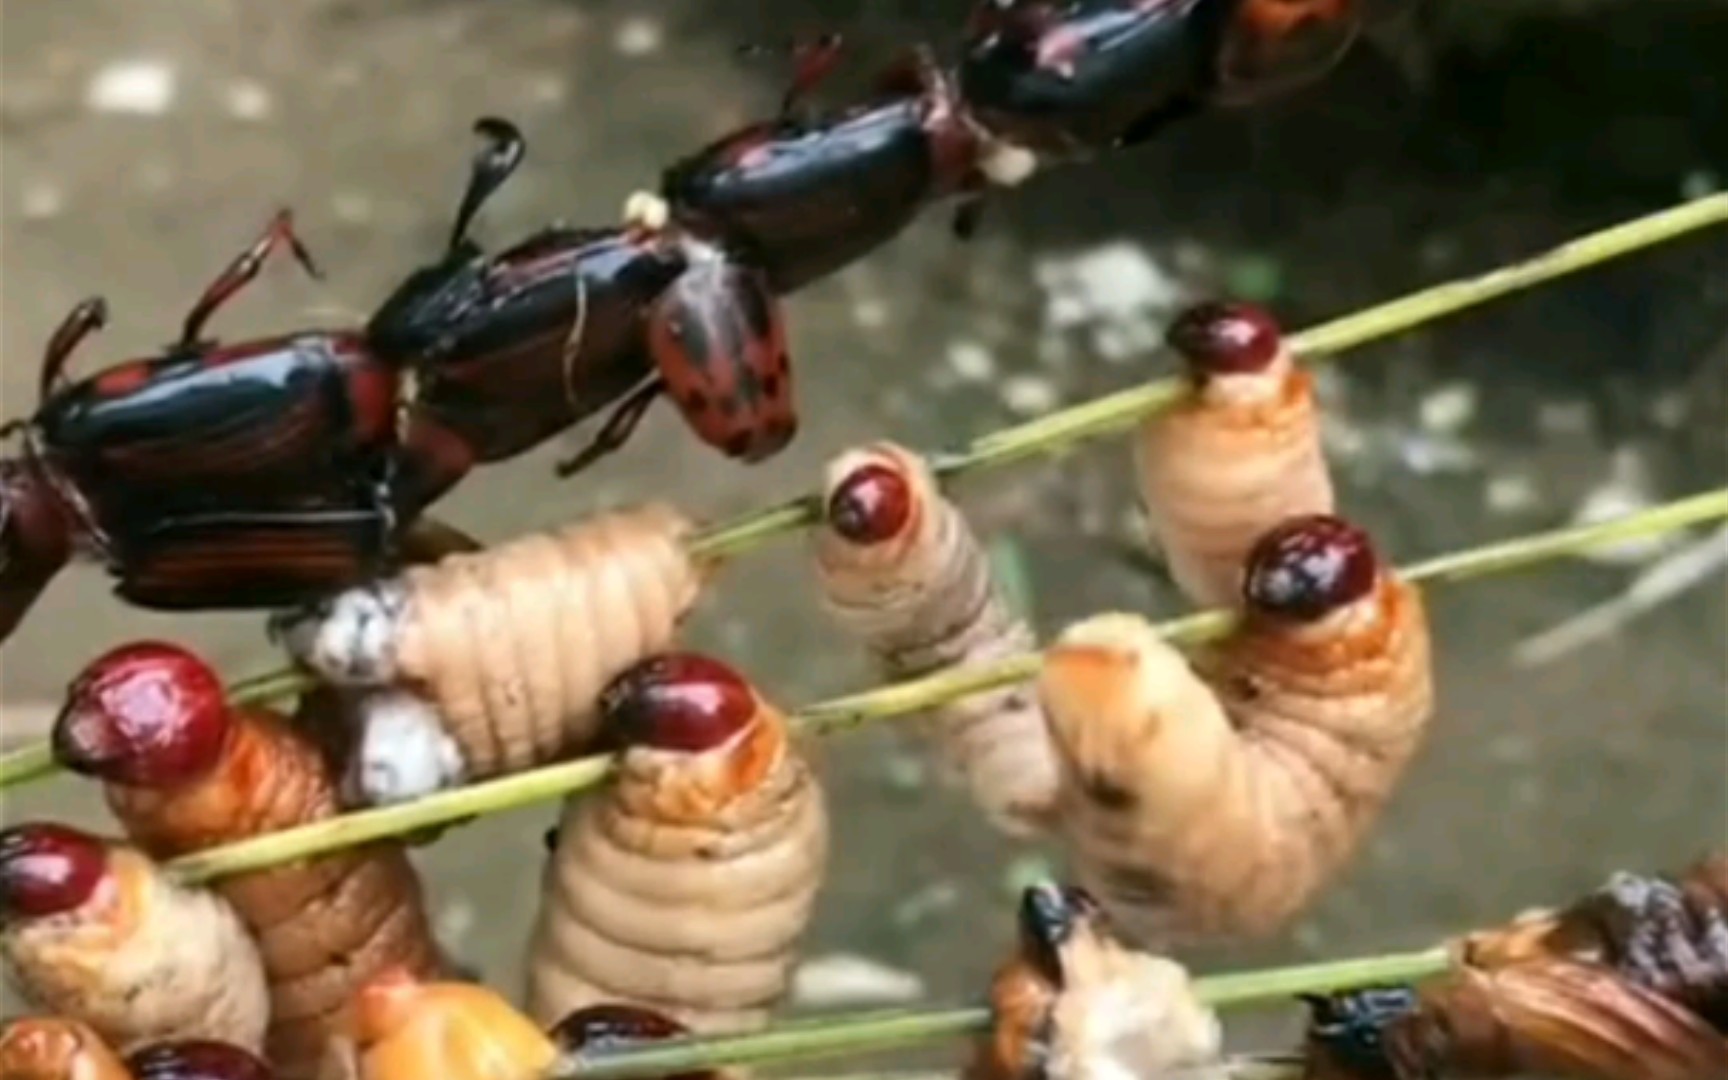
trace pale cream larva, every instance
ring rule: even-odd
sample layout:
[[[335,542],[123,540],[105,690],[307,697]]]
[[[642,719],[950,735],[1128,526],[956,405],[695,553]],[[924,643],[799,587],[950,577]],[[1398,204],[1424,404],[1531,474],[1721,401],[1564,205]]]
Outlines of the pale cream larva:
[[[1048,651],[1038,687],[1063,764],[1059,823],[1079,881],[1100,900],[1126,934],[1156,948],[1211,939],[1265,936],[1287,926],[1340,870],[1380,814],[1422,741],[1434,705],[1429,634],[1420,593],[1378,562],[1366,534],[1335,517],[1309,516],[1290,520],[1265,535],[1246,560],[1245,615],[1236,630],[1189,662],[1138,615],[1101,615],[1074,625]]]
[[[964,1080],[1153,1080],[1167,1076],[1201,1080],[1228,1075],[1223,1068],[1205,1069],[1219,1061],[1223,1031],[1215,1012],[1200,1001],[1186,969],[1169,959],[1127,949],[1116,937],[1099,905],[1082,889],[1042,883],[1024,891],[1019,914],[1019,939],[1016,949],[992,980],[989,997],[993,1016],[990,1032],[977,1038]]]
[[[789,742],[784,717],[730,668],[703,655],[668,654],[642,662],[621,675],[602,696],[603,725],[622,748],[616,778],[600,793],[568,802],[544,878],[542,902],[528,956],[528,1011],[545,1026],[580,1008],[610,1002],[648,1006],[704,1034],[759,1027],[788,990],[797,950],[824,875],[828,851],[828,821],[821,791],[811,771]]]
[[[27,822],[0,832],[0,955],[19,994],[39,1009],[85,1023],[122,1054],[160,1040],[201,1039],[230,1043],[254,1052],[261,1050],[269,1014],[268,992],[257,948],[232,908],[206,890],[178,886],[138,850],[61,825]]]
[[[824,604],[841,626],[866,645],[886,679],[911,679],[947,666],[984,663],[1035,649],[1032,629],[1010,609],[993,582],[989,560],[959,508],[943,496],[924,459],[892,443],[878,443],[842,454],[828,466],[824,525],[815,533],[814,554]],[[1015,686],[973,695],[930,710],[924,726],[992,822],[1010,835],[1027,836],[1045,826],[1056,791],[1057,767],[1041,711],[1029,687]]]
[[[1173,580],[1192,603],[1205,608],[1239,606],[1241,570],[1248,551],[1262,534],[1286,518],[1302,514],[1330,514],[1334,508],[1334,488],[1320,442],[1320,427],[1311,376],[1296,363],[1270,316],[1247,304],[1205,303],[1186,310],[1172,324],[1166,340],[1186,366],[1192,393],[1170,408],[1145,420],[1133,444],[1141,495],[1153,541],[1163,552]]]
[[[690,556],[684,545],[691,523],[667,505],[651,505],[605,513],[560,529],[529,535],[478,553],[453,555],[433,565],[409,569],[396,578],[350,590],[317,608],[277,620],[274,630],[298,659],[336,684],[379,688],[361,704],[363,725],[349,783],[359,801],[385,804],[559,760],[583,751],[596,731],[595,697],[608,680],[641,657],[669,648],[679,625],[697,600],[710,568]]]

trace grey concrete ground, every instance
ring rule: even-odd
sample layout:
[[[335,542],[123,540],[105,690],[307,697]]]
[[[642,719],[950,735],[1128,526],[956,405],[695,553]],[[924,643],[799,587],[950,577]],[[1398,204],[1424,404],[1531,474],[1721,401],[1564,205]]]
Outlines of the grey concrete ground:
[[[1223,287],[1266,298],[1298,325],[1428,282],[1473,271],[1728,180],[1720,5],[1676,5],[1510,29],[1496,54],[1423,44],[1418,65],[1366,48],[1321,88],[1259,113],[1208,120],[1151,149],[1043,182],[999,205],[976,246],[952,245],[938,220],[792,303],[802,437],[773,464],[740,469],[704,451],[662,410],[628,450],[574,483],[550,478],[561,445],[474,477],[443,509],[450,518],[491,539],[651,492],[715,519],[808,487],[832,452],[875,435],[937,446],[1155,373],[1140,348],[1181,290]],[[0,94],[4,413],[27,409],[42,341],[69,305],[93,291],[108,295],[115,321],[79,358],[88,367],[166,342],[203,281],[281,204],[290,204],[329,277],[321,286],[277,268],[219,320],[225,335],[356,319],[442,241],[479,113],[514,115],[532,138],[528,165],[481,227],[500,241],[551,218],[603,223],[672,156],[771,106],[775,66],[741,67],[733,46],[823,24],[816,5],[786,0],[704,8],[693,0],[576,4],[537,0],[159,4],[13,1],[4,9]],[[1516,643],[1627,586],[1635,566],[1571,563],[1436,595],[1442,702],[1431,744],[1371,846],[1316,913],[1286,941],[1199,960],[1217,966],[1402,947],[1589,886],[1615,868],[1668,868],[1728,838],[1725,592],[1721,573],[1624,631],[1532,670],[1511,662]],[[1584,505],[1667,498],[1723,483],[1728,369],[1728,251],[1720,232],[1362,352],[1328,378],[1330,436],[1348,510],[1402,558],[1560,524]],[[1010,883],[1042,865],[995,840],[884,730],[821,747],[838,820],[834,862],[809,954],[853,953],[917,975],[931,1000],[973,993],[1007,939]],[[1122,447],[1104,442],[1065,459],[978,481],[961,495],[1025,570],[1042,630],[1108,605],[1178,612],[1171,593],[1106,558],[1132,504]],[[787,703],[860,687],[866,669],[815,609],[799,542],[781,542],[737,564],[700,618],[695,641],[739,661]],[[122,610],[90,568],[65,575],[5,651],[0,698],[16,723],[100,648],[145,634],[187,640],[238,674],[273,662],[257,618],[168,619]],[[422,855],[443,925],[461,954],[513,988],[551,807],[538,806],[466,828]],[[940,33],[964,5],[852,5],[866,57],[906,32]],[[5,798],[5,817],[105,821],[89,787],[64,778]],[[1288,1018],[1274,1015],[1239,1038],[1264,1040]]]

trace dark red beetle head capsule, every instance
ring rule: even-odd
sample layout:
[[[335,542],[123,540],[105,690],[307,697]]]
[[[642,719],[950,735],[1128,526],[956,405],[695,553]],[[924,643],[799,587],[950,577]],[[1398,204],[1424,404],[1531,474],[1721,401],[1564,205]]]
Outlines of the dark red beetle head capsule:
[[[1079,886],[1065,886],[1052,883],[1042,883],[1027,887],[1023,893],[1019,913],[1019,933],[1022,953],[1053,986],[1060,987],[1064,982],[1060,949],[1071,937],[1079,923],[1098,914],[1099,908],[1091,894]]]
[[[87,666],[73,681],[51,737],[55,756],[67,769],[110,782],[139,787],[165,787],[191,780],[214,766],[223,747],[231,717],[219,677],[204,661],[185,649],[161,642],[139,642],[113,649]]]
[[[26,460],[0,459],[0,643],[7,639],[55,575],[70,561],[73,553],[73,530],[70,518],[63,511],[61,503]]]
[[[605,1003],[579,1009],[569,1014],[550,1029],[550,1036],[562,1052],[591,1060],[598,1059],[606,1053],[645,1043],[652,1043],[689,1035],[689,1029],[678,1021],[650,1008],[622,1003]],[[713,1072],[701,1071],[669,1075],[659,1080],[705,1080],[714,1076]]]
[[[1250,611],[1289,621],[1308,622],[1317,620],[1371,593],[1378,573],[1378,559],[1366,532],[1341,519],[1330,515],[1310,515],[1290,518],[1263,535],[1247,556],[1242,595]]]
[[[135,1080],[273,1080],[273,1070],[263,1061],[245,1049],[226,1043],[204,1040],[183,1040],[152,1045],[139,1050],[127,1058],[126,1064]]]
[[[827,520],[841,537],[860,545],[871,545],[887,541],[904,529],[911,515],[912,495],[909,483],[900,471],[884,464],[869,463],[852,470],[833,491],[826,508]]]
[[[622,747],[639,746],[663,750],[696,753],[720,746],[748,725],[756,714],[757,702],[754,692],[737,671],[714,659],[695,653],[668,653],[639,662],[616,677],[600,695],[601,725],[612,743]]]
[[[72,910],[86,902],[108,872],[108,843],[100,838],[69,827],[52,823],[26,823],[0,831],[0,920],[48,917]]]
[[[1226,302],[1205,302],[1190,307],[1179,314],[1166,332],[1165,343],[1182,358],[1191,376],[1201,380],[1224,375],[1257,373],[1267,368],[1279,354],[1281,347],[1281,330],[1269,313],[1254,305]]]

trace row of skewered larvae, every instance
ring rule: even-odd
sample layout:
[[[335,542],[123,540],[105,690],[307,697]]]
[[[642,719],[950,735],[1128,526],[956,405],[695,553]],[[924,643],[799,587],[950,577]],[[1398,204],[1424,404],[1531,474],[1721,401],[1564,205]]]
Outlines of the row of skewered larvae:
[[[1728,856],[1717,855],[1670,879],[1623,873],[1567,908],[1533,913],[1453,942],[1449,970],[1419,987],[1374,987],[1306,998],[1310,1018],[1300,1054],[1224,1059],[1221,1022],[1180,963],[1127,944],[1102,906],[1081,887],[1045,884],[1028,887],[1021,899],[1016,943],[989,985],[990,1026],[975,1039],[961,1076],[968,1080],[1227,1080],[1244,1074],[1306,1080],[1432,1080],[1542,1075],[1557,1080],[1717,1080],[1728,1073]],[[329,1076],[352,1080],[539,1080],[556,1067],[563,1076],[615,1051],[689,1034],[690,1028],[655,1008],[612,1001],[580,1007],[545,1030],[484,985],[418,977],[397,966],[380,972],[358,987],[342,1017]],[[240,1049],[209,1043],[176,1043],[139,1052],[123,1065],[97,1034],[74,1019],[27,1018],[0,1030],[0,1075],[21,1080],[270,1080],[262,1064]],[[683,1073],[674,1080],[717,1080],[721,1073]]]
[[[761,706],[739,681],[685,657],[627,666],[669,641],[706,573],[681,545],[689,525],[666,508],[647,507],[453,559],[343,596],[284,630],[301,655],[329,676],[373,687],[355,774],[362,795],[388,798],[557,759],[593,741],[601,712],[682,717],[613,725],[666,729],[630,760],[606,801],[572,804],[548,875],[546,912],[537,931],[530,1006],[544,1019],[590,998],[618,994],[683,1008],[705,1029],[755,1025],[783,986],[791,942],[807,916],[825,854],[825,821],[776,718],[710,746],[708,771],[669,780],[651,749],[690,755],[694,731],[716,739],[731,728],[707,714]],[[1270,931],[1306,903],[1359,839],[1414,748],[1428,710],[1426,635],[1415,596],[1379,568],[1364,536],[1333,518],[1286,519],[1248,555],[1249,623],[1220,651],[1210,683],[1132,617],[1107,617],[1076,626],[1054,652],[1039,705],[1014,692],[959,716],[944,732],[966,766],[968,750],[1001,755],[1002,764],[973,772],[988,807],[1055,809],[1098,893],[1150,933]],[[260,808],[243,769],[269,759],[226,733],[242,717],[223,706],[213,673],[182,653],[154,646],[113,653],[78,682],[57,735],[63,760],[111,782],[111,801],[134,836],[170,855],[327,816],[336,804],[328,778]],[[863,450],[859,469],[843,461],[817,554],[830,598],[852,587],[852,620],[923,632],[933,645],[910,665],[977,658],[952,655],[953,630],[988,649],[1024,635],[1002,612],[965,523],[910,454],[890,447]],[[1261,367],[1221,378],[1297,378],[1266,320],[1240,308],[1206,307],[1191,313],[1172,336],[1186,356],[1253,351]],[[306,1059],[341,993],[278,956],[270,974],[279,992],[325,990],[276,1013],[281,1058]],[[725,935],[657,916],[744,896]],[[419,908],[417,887],[396,848],[401,873],[382,873],[377,912]],[[1058,764],[1067,780],[1032,800],[990,798],[988,780],[1054,779]],[[430,971],[436,953],[419,915],[396,941]],[[192,772],[205,777],[203,801],[161,795]],[[666,859],[727,863],[717,872],[667,876]],[[384,947],[338,967],[354,979],[393,955]],[[324,777],[309,745],[298,745],[291,775]],[[369,875],[311,875],[311,896]],[[939,596],[918,563],[959,584]],[[1229,812],[1193,825],[1215,796]],[[1324,778],[1304,787],[1292,759]],[[1237,382],[1223,405],[1255,399]],[[690,687],[706,683],[706,705],[694,707]],[[691,980],[691,955],[715,978]],[[283,932],[282,954],[296,954],[297,934]],[[267,933],[276,925],[268,913],[249,922]],[[1200,387],[1198,412],[1219,407]],[[158,709],[163,693],[186,708]],[[1246,699],[1232,711],[1221,690]],[[1191,782],[1163,783],[1176,770]]]
[[[340,1012],[358,987],[382,970],[423,978],[451,972],[430,933],[421,886],[400,844],[380,844],[221,881],[213,893],[177,886],[150,861],[326,818],[338,812],[333,767],[310,738],[275,713],[230,708],[208,666],[174,646],[142,643],[100,657],[74,684],[54,734],[61,756],[73,769],[103,778],[109,803],[134,846],[119,846],[57,825],[25,825],[0,834],[0,946],[24,995],[39,1006],[85,1021],[123,1048],[165,1037],[219,1038],[264,1054],[285,1078],[316,1076]],[[650,1002],[706,1031],[756,1026],[786,990],[795,950],[826,868],[828,819],[816,781],[787,738],[784,717],[729,668],[707,657],[670,652],[628,667],[600,696],[599,733],[620,751],[617,775],[596,797],[571,800],[545,873],[542,907],[531,945],[529,1003],[534,1014],[554,1019],[581,1005],[620,999]],[[328,721],[307,714],[342,702],[322,691],[305,700],[301,723]]]

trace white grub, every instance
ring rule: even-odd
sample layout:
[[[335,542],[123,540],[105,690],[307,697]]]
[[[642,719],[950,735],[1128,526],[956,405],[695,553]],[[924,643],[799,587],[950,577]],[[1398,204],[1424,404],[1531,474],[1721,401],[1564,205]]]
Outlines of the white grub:
[[[269,624],[270,636],[288,650],[294,658],[337,686],[381,686],[396,678],[395,643],[406,610],[406,594],[399,581],[389,580],[349,589],[310,608],[273,615]]]
[[[177,92],[177,75],[171,64],[155,59],[139,58],[111,62],[98,70],[86,86],[85,105],[93,112],[142,116],[160,116],[173,106]]]
[[[664,43],[664,32],[661,22],[648,16],[634,16],[621,21],[614,34],[613,45],[618,54],[633,58],[651,55],[660,51]]]
[[[383,691],[367,696],[361,706],[364,728],[344,782],[344,795],[353,804],[379,806],[410,801],[438,791],[460,786],[466,781],[465,762],[459,746],[447,732],[438,713],[429,703],[407,691]]]
[[[800,965],[794,974],[791,994],[793,1003],[802,1007],[829,1008],[884,1006],[910,1004],[926,997],[926,986],[918,974],[897,969],[865,957],[847,953],[836,953],[811,958]]]

